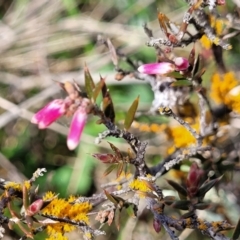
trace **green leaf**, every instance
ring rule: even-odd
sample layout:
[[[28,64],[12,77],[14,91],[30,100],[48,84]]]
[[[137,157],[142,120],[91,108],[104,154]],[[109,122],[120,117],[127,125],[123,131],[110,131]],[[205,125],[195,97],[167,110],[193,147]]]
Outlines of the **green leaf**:
[[[170,86],[178,87],[185,86],[191,86],[192,84],[192,82],[188,80],[184,79],[186,80],[179,80],[175,82],[173,82]]]
[[[198,55],[194,62],[192,73],[192,76],[195,76],[197,73],[199,69],[200,63],[200,56]]]
[[[130,204],[126,209],[127,212],[130,217],[136,217],[137,216],[136,205],[132,204]]]
[[[125,118],[124,125],[125,129],[128,130],[131,126],[132,122],[133,122],[136,111],[138,107],[139,99],[139,95],[133,102],[129,109]]]
[[[85,83],[85,89],[88,97],[91,99],[93,95],[93,90],[95,87],[95,85],[91,75],[87,66],[85,65],[84,69]]]
[[[185,197],[187,196],[187,190],[176,182],[171,180],[166,180],[168,183],[170,185],[179,193]]]
[[[121,162],[118,164],[117,171],[117,178],[120,176],[123,170],[124,164],[125,163]]]
[[[113,170],[117,168],[117,164],[113,164],[109,166],[104,172],[104,176],[106,176],[112,172]]]
[[[240,219],[239,219],[234,231],[232,238],[232,240],[237,240],[239,238],[240,234]]]
[[[163,200],[165,204],[170,205],[175,201],[175,197],[173,196],[166,196],[166,198],[165,196]]]
[[[97,84],[92,94],[93,101],[96,102],[96,100],[105,83],[105,79],[101,77],[99,82]]]
[[[209,203],[199,203],[195,205],[195,208],[200,210],[204,210],[208,208],[210,205]]]
[[[120,213],[121,213],[119,208],[118,207],[115,211],[114,221],[116,226],[119,232],[120,226]]]
[[[209,181],[203,184],[199,189],[197,195],[199,197],[203,197],[206,193],[207,192],[218,182],[219,182],[222,177],[221,175],[220,177]]]
[[[184,76],[177,71],[173,71],[175,72],[168,73],[167,76],[170,77],[177,79],[178,79],[181,78],[179,79],[184,78],[182,77]]]
[[[191,212],[188,212],[182,215],[181,218],[182,219],[186,219],[191,217],[196,213],[193,211],[189,211]]]
[[[188,210],[189,208],[190,201],[186,200],[182,200],[174,202],[171,206],[178,209],[184,210]]]
[[[114,204],[116,207],[118,204],[118,202],[108,191],[104,190],[104,192],[108,200]]]

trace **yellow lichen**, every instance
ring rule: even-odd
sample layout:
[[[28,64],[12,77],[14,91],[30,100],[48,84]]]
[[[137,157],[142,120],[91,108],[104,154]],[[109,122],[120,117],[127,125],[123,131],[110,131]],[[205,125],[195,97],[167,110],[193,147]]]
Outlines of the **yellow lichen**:
[[[209,39],[205,34],[201,37],[200,41],[204,48],[209,49],[211,48],[212,44],[213,43],[217,45],[219,45],[220,41],[219,37],[222,35],[225,28],[225,27],[229,25],[229,22],[227,20],[219,18],[213,17],[215,16],[210,15],[209,18],[211,27],[215,30],[216,37],[213,39]],[[229,46],[229,50],[231,47],[232,46]]]
[[[226,74],[222,75],[218,73],[216,73],[212,76],[211,93],[210,93],[215,102],[220,104],[224,104],[232,110],[238,112],[240,112],[240,91],[239,82],[236,78],[233,72],[227,72]]]
[[[150,190],[146,183],[144,183],[146,182],[138,179],[136,179],[134,180],[131,182],[130,181],[129,187],[135,190],[139,190],[143,192],[149,192]]]
[[[59,198],[53,193],[49,192],[45,194],[44,199],[47,200],[53,199],[52,200],[46,207],[42,209],[42,213],[48,215],[50,215],[56,217],[60,219],[68,219],[72,221],[89,223],[89,219],[87,213],[92,209],[92,205],[89,202],[73,203],[76,199],[76,197],[72,196],[70,196],[67,200]],[[55,239],[56,234],[64,234],[64,233],[72,231],[76,229],[76,226],[70,224],[70,223],[56,222],[58,223],[53,223],[48,225],[47,227],[47,231],[48,235],[54,239]]]
[[[12,182],[8,182],[5,186],[6,189],[12,188],[17,191],[22,191],[22,185],[18,183]]]

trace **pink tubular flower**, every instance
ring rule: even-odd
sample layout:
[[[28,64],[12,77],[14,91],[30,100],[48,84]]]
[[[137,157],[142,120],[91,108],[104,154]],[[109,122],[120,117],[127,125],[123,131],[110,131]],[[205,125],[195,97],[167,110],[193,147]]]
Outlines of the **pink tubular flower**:
[[[139,67],[138,70],[140,73],[151,74],[158,74],[163,75],[174,71],[175,69],[174,64],[167,62],[161,62],[159,63],[153,63],[145,64]]]
[[[189,66],[189,62],[186,58],[180,57],[178,57],[173,60],[174,63],[167,62],[153,63],[145,64],[139,67],[138,70],[140,73],[151,74],[157,74],[162,75],[173,72],[174,71],[181,71],[186,70]]]
[[[74,150],[77,146],[80,140],[81,135],[83,131],[86,121],[87,117],[87,114],[85,108],[80,106],[74,114],[73,118],[71,122],[70,128],[67,140],[67,145],[70,150]]]
[[[38,124],[39,129],[43,129],[47,127],[53,122],[63,115],[64,115],[65,111],[64,102],[62,99],[58,99],[54,100],[48,104],[34,115],[32,118],[31,122],[34,124]]]

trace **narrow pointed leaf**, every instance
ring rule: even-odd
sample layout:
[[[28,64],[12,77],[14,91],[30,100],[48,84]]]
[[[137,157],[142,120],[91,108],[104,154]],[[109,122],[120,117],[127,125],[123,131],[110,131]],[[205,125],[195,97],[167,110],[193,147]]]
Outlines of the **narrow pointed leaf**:
[[[179,80],[175,82],[174,82],[170,85],[176,87],[177,86],[178,87],[187,86],[191,86],[192,84],[192,82],[188,80],[184,79],[185,80]]]
[[[136,217],[136,208],[135,210],[136,206],[132,204],[130,204],[126,209],[127,212],[130,217]]]
[[[115,164],[110,165],[106,170],[105,170],[103,175],[106,176],[112,172],[113,170],[117,168],[117,165]]]
[[[91,99],[93,94],[93,90],[95,87],[95,85],[91,75],[87,66],[85,65],[84,69],[85,83],[85,89],[88,97]]]
[[[195,76],[199,69],[200,63],[200,56],[198,55],[194,62],[192,73],[192,76]]]
[[[193,211],[189,211],[191,212],[188,212],[182,215],[181,218],[182,219],[186,219],[191,217],[196,213]]]
[[[115,47],[113,45],[110,39],[108,37],[107,41],[107,45],[109,49],[111,56],[112,61],[115,66],[119,65],[118,64],[118,58]]]
[[[194,78],[198,79],[197,78],[203,77],[201,76],[205,73],[206,69],[204,68],[200,70],[199,70],[194,77]]]
[[[116,155],[119,160],[122,159],[123,159],[123,157],[119,149],[113,144],[109,142],[108,143],[113,151]]]
[[[121,162],[118,164],[117,171],[117,178],[120,176],[123,170],[124,164],[125,163]]]
[[[222,176],[220,176],[220,177],[209,181],[205,183],[200,187],[198,191],[197,196],[201,197],[205,195],[215,184],[221,180]]]
[[[116,156],[112,154],[104,153],[95,153],[90,155],[94,156],[93,157],[99,160],[103,163],[113,163],[117,162]]]
[[[165,196],[163,200],[165,204],[170,205],[175,201],[175,197],[173,196],[166,196],[166,198]]]
[[[119,232],[120,226],[120,212],[121,214],[120,209],[117,208],[115,211],[114,221],[116,226]]]
[[[204,210],[208,208],[209,208],[210,204],[208,203],[199,203],[195,205],[195,208],[200,210]]]
[[[102,109],[106,117],[110,119],[113,123],[115,119],[115,113],[113,103],[109,92],[107,88],[105,83],[104,82],[102,89],[102,94],[103,98],[102,105]]]
[[[192,49],[189,55],[188,60],[190,65],[193,66],[195,58],[195,44],[194,44]]]
[[[132,122],[133,122],[136,111],[138,107],[139,99],[139,95],[133,102],[129,109],[125,118],[124,125],[125,129],[128,130],[131,126]]]
[[[174,202],[171,206],[178,209],[184,210],[188,210],[190,202],[191,201],[185,200],[182,200]]]
[[[234,231],[232,238],[232,240],[236,240],[239,239],[240,233],[240,219],[239,219]]]
[[[104,192],[108,200],[114,204],[116,207],[118,204],[118,202],[108,191],[104,190]]]
[[[179,71],[174,71],[169,73],[168,72],[167,76],[170,77],[177,79],[182,79],[183,77],[182,73],[181,75]]]
[[[98,82],[93,92],[93,96],[92,97],[94,101],[95,103],[96,101],[96,100],[99,94],[102,89],[105,82],[105,79],[101,77],[100,81]]]
[[[171,185],[177,192],[186,197],[187,196],[187,192],[186,189],[174,181],[170,180],[166,180],[170,186]]]

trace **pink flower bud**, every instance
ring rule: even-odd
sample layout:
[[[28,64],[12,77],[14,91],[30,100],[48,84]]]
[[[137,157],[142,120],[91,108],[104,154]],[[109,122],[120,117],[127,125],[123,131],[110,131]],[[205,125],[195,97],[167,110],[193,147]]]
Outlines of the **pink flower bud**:
[[[190,170],[188,174],[186,185],[187,185],[187,190],[190,197],[192,197],[197,193],[200,183],[201,178],[203,174],[203,172],[198,166],[196,163],[193,163],[191,166]]]
[[[153,63],[145,64],[139,67],[138,70],[140,73],[151,74],[158,74],[163,75],[174,71],[175,69],[174,65],[172,63],[166,62],[162,62],[158,63]]]
[[[153,220],[153,227],[154,229],[158,234],[161,230],[161,224],[159,220],[155,218]]]
[[[186,70],[189,66],[189,61],[185,58],[181,57],[177,57],[173,60],[177,71],[179,71]]]
[[[96,158],[102,162],[105,163],[110,163],[117,162],[117,159],[115,155],[111,154],[103,153],[104,154],[98,153],[93,154],[91,155]]]
[[[217,0],[216,3],[218,5],[225,5],[225,0]]]
[[[81,135],[83,131],[86,121],[87,117],[87,114],[85,108],[80,106],[74,114],[73,118],[71,122],[70,128],[67,140],[67,145],[70,150],[74,150],[77,146],[80,140]]]
[[[39,199],[35,201],[28,207],[27,211],[26,211],[28,216],[32,216],[39,212],[41,209],[43,205],[43,200],[41,199]]]
[[[38,127],[41,129],[48,127],[49,125],[60,117],[65,113],[64,101],[60,99],[55,99],[57,100],[54,100],[48,104],[34,115],[32,118],[31,122],[34,124],[38,124]]]

